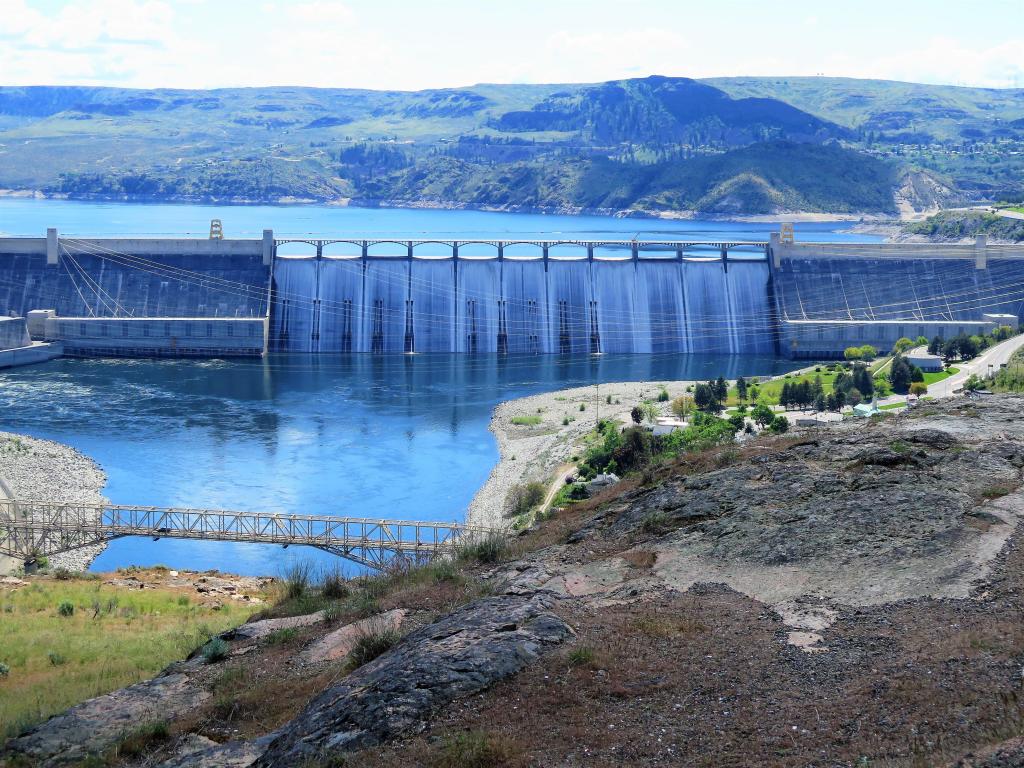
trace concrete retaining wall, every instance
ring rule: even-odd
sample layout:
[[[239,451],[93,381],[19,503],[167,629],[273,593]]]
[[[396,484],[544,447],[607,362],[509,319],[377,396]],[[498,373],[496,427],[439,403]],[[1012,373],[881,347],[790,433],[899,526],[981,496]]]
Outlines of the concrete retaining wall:
[[[267,324],[265,318],[230,319],[220,318],[101,318],[56,316],[45,320],[46,339],[61,341],[67,355],[127,357],[233,357],[260,356],[265,353]]]

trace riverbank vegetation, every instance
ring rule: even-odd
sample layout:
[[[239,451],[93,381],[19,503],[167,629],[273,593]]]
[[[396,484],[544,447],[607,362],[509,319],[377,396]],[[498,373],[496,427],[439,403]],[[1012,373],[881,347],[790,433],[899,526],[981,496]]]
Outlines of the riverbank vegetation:
[[[953,210],[941,212],[922,221],[910,223],[904,226],[904,232],[911,235],[923,235],[935,240],[954,241],[973,238],[983,234],[991,239],[1012,242],[1024,242],[1024,220],[1012,218],[980,210]]]
[[[182,658],[217,634],[246,620],[257,608],[254,603],[230,600],[213,600],[191,589],[154,587],[134,588],[109,584],[111,575],[60,573],[51,577],[30,577],[26,584],[0,584],[0,663],[5,673],[0,676],[0,741],[81,701],[153,676],[170,662]],[[141,585],[147,572],[137,570],[134,583]]]

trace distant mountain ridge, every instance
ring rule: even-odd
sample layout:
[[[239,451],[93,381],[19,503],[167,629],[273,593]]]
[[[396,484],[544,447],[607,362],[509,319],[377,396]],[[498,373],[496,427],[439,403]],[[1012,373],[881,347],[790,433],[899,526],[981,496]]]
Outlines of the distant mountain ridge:
[[[656,76],[582,85],[489,85],[410,92],[276,87],[193,90],[45,86],[0,88],[0,188],[82,198],[247,201],[337,201],[515,209],[653,213],[662,215],[806,212],[895,214],[899,207],[926,209],[975,196],[998,196],[1020,187],[1024,154],[1013,149],[1024,142],[1024,92],[813,78],[739,78],[709,81]]]

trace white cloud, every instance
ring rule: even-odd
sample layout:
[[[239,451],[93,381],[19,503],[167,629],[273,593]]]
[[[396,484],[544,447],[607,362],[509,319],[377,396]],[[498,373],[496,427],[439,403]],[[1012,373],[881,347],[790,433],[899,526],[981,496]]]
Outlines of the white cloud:
[[[895,27],[887,38],[873,28],[845,31],[846,20],[816,6],[798,15],[796,27],[782,22],[786,34],[780,37],[774,12],[759,19],[729,11],[727,0],[713,10],[658,14],[656,0],[562,1],[545,6],[526,0],[515,6],[481,6],[465,0],[439,0],[429,5],[405,7],[397,0],[67,0],[55,6],[36,4],[31,0],[0,0],[0,84],[96,84],[179,87],[298,85],[408,89],[462,85],[478,82],[588,82],[653,74],[692,76],[824,74],[991,86],[1024,86],[1024,37],[997,40],[955,31],[944,37],[908,36]]]

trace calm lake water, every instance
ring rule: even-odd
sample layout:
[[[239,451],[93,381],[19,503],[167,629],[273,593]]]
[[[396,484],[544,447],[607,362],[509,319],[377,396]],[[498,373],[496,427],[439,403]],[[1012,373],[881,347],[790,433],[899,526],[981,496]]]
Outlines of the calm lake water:
[[[497,460],[497,448],[488,428],[491,411],[502,400],[559,388],[607,381],[685,379],[775,373],[792,366],[783,360],[745,356],[609,355],[593,358],[460,356],[452,355],[314,357],[288,354],[259,361],[180,361],[66,360],[0,373],[0,428],[68,443],[98,461],[108,475],[106,494],[111,502],[433,520],[460,520]],[[0,199],[0,233],[40,237],[49,225],[75,235],[206,235],[210,218],[221,218],[228,237],[256,236],[267,226],[281,234],[495,237],[599,237],[764,239],[779,226],[690,221],[686,222],[468,212],[311,207],[146,205]],[[114,541],[93,566],[98,571],[126,565],[163,563],[177,568],[215,568],[247,574],[275,574],[292,558],[334,561],[314,550],[239,544],[131,538]],[[836,232],[838,225],[797,225],[798,238],[832,241],[859,239]]]

